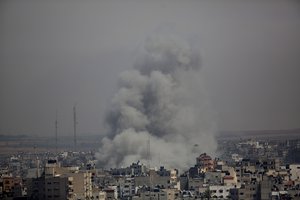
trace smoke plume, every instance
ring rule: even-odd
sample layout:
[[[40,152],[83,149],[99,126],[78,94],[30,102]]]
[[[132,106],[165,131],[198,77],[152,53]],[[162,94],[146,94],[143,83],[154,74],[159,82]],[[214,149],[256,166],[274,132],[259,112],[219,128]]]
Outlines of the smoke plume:
[[[146,40],[141,55],[134,66],[132,70],[122,73],[119,80],[119,90],[115,95],[112,101],[112,106],[106,116],[106,124],[108,127],[108,134],[102,141],[102,145],[96,156],[101,166],[109,168],[114,167],[127,166],[133,162],[139,160],[145,163],[150,159],[151,166],[165,165],[167,167],[185,169],[189,166],[194,165],[196,156],[203,152],[214,154],[216,149],[215,134],[215,121],[208,101],[201,83],[200,64],[200,60],[197,51],[191,48],[186,42],[182,41],[175,37],[170,37],[155,36]],[[150,141],[150,152],[148,146],[148,141]]]

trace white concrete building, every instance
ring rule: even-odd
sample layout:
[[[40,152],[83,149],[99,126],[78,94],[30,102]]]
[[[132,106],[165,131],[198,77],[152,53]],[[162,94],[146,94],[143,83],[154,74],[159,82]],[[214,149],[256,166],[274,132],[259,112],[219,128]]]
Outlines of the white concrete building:
[[[229,195],[229,192],[231,188],[235,188],[231,186],[230,186],[212,185],[214,186],[209,186],[209,190],[211,191],[211,196],[214,198],[224,199],[228,199]]]

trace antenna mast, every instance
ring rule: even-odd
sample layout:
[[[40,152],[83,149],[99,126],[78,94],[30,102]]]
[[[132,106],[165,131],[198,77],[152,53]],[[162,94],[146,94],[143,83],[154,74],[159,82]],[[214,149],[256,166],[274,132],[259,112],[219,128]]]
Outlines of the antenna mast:
[[[56,113],[55,126],[55,139],[56,147],[55,145],[56,151],[56,155],[58,152],[58,122],[57,115],[57,111],[56,109]]]
[[[150,158],[151,160],[150,151],[150,135],[147,141],[147,163],[148,167],[147,165],[148,169],[150,169]]]
[[[76,128],[77,124],[76,111],[76,103],[73,107],[73,113],[74,127],[74,149],[76,153],[77,149],[77,141],[76,134],[76,130],[77,126]]]

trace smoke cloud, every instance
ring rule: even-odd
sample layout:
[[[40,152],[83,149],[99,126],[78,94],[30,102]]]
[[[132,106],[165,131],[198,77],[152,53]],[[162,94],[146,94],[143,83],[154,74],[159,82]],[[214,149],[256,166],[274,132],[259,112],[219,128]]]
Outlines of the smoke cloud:
[[[112,105],[106,116],[106,124],[108,127],[108,134],[102,141],[102,145],[96,156],[101,166],[109,168],[114,167],[126,166],[138,160],[146,163],[148,158],[150,158],[151,166],[165,165],[167,167],[185,169],[195,163],[195,156],[197,156],[202,152],[206,152],[214,155],[216,148],[215,134],[216,130],[216,126],[213,113],[207,97],[201,83],[200,62],[198,51],[192,48],[185,42],[173,36],[157,36],[146,39],[142,52],[132,70],[126,71],[121,74],[119,81],[119,90],[115,95],[112,101]],[[148,141],[150,141],[150,157],[148,147]]]

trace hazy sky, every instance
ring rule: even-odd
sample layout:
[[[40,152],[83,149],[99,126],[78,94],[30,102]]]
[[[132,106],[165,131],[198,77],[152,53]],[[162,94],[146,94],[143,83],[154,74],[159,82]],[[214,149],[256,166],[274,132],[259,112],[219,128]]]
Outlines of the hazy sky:
[[[146,38],[158,32],[165,32],[175,34],[185,39],[200,50],[202,62],[202,74],[205,78],[204,83],[211,100],[212,106],[216,113],[220,130],[279,129],[300,128],[300,3],[296,1],[191,1],[164,0],[84,1],[75,0],[63,1],[28,1],[0,0],[0,134],[22,134],[49,135],[54,134],[54,123],[56,110],[58,110],[59,132],[64,135],[72,133],[72,107],[76,102],[78,114],[78,134],[90,133],[101,134],[102,129],[102,118],[117,88],[118,77],[122,71],[132,68],[141,45]]]

